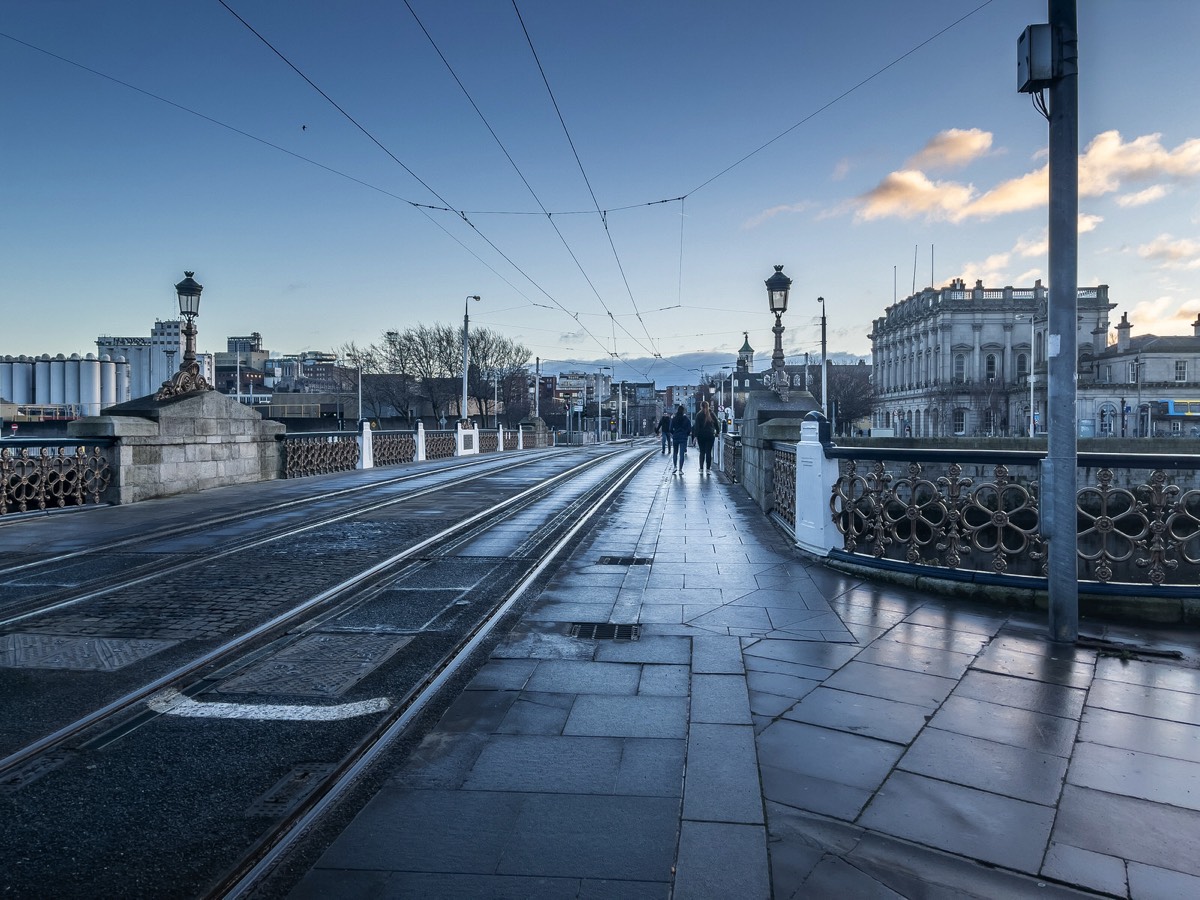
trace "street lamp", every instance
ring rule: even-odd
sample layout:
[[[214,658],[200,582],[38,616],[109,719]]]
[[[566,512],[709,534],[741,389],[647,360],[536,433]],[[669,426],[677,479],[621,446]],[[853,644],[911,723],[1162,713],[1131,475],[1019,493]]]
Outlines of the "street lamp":
[[[468,295],[465,300],[463,338],[463,359],[462,398],[460,415],[465,427],[467,420],[469,353],[468,348],[469,314],[469,300],[480,301],[481,297],[477,295]]]
[[[198,315],[202,286],[193,279],[194,272],[185,271],[185,279],[175,285],[180,313],[186,320],[184,329],[185,343],[184,355],[178,371],[164,383],[155,395],[155,400],[162,400],[192,392],[200,392],[212,390],[201,374],[199,365],[196,361],[196,338],[197,330],[193,321]]]
[[[615,375],[615,369],[611,366],[599,366],[598,370],[596,384],[596,397],[597,409],[596,413],[597,435],[597,442],[601,442],[601,421],[602,415],[601,398],[601,372],[606,369]]]
[[[828,367],[827,362],[826,320],[825,301],[823,297],[816,298],[822,307],[821,318],[821,337],[822,359],[822,413],[826,420],[829,420],[828,407],[827,376]]]
[[[1030,321],[1030,350],[1028,368],[1028,375],[1030,390],[1029,421],[1029,436],[1033,437],[1035,429],[1034,387],[1035,383],[1034,368],[1035,323],[1036,317],[1034,313],[1030,313],[1028,317]],[[1025,318],[1025,314],[1016,314],[1015,318],[1020,320]]]
[[[775,273],[764,282],[768,290],[769,309],[775,316],[776,321],[773,331],[776,339],[772,356],[772,379],[774,388],[780,399],[786,402],[788,398],[788,380],[785,369],[785,360],[782,345],[782,336],[784,329],[781,319],[782,314],[786,312],[790,288],[792,280],[782,273],[783,265],[774,265]]]

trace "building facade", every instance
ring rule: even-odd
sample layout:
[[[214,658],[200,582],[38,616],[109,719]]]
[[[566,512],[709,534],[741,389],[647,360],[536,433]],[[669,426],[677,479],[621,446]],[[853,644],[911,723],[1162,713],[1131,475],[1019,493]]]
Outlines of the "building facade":
[[[875,320],[871,334],[874,390],[871,418],[872,433],[917,437],[1036,435],[1045,431],[1046,378],[1047,288],[1038,280],[1033,287],[988,289],[977,281],[973,289],[957,278],[948,287],[936,290],[928,288],[889,307],[884,316]],[[1106,358],[1111,304],[1107,285],[1078,288],[1077,315],[1077,342],[1082,382],[1085,370],[1094,378],[1100,356]]]

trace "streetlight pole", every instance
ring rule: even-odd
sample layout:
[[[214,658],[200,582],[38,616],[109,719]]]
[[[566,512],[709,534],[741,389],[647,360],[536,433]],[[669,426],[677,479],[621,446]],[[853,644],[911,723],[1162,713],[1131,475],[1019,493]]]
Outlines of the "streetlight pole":
[[[1034,373],[1035,345],[1035,330],[1036,312],[1031,312],[1028,317],[1030,321],[1030,350],[1028,362],[1029,398],[1029,429],[1028,433],[1030,437],[1034,436],[1035,428],[1034,395],[1035,377]],[[1016,314],[1015,318],[1019,320],[1025,318],[1025,314]]]
[[[460,417],[465,425],[467,421],[468,386],[468,377],[469,357],[468,344],[469,322],[469,304],[470,300],[480,301],[480,295],[468,295],[465,300],[464,313],[463,343],[462,347],[463,357],[462,395]]]
[[[776,323],[772,330],[775,336],[775,342],[772,358],[772,379],[775,390],[781,401],[788,402],[788,379],[785,368],[785,360],[782,344],[783,327],[781,317],[787,308],[788,296],[792,280],[782,273],[783,265],[774,265],[775,273],[764,282],[768,291],[769,309],[775,315]]]
[[[598,366],[596,385],[596,393],[597,411],[596,415],[597,433],[597,443],[601,442],[601,419],[602,415],[601,402],[601,372],[607,368],[611,373],[615,371],[612,366]]]
[[[827,347],[826,312],[825,301],[823,297],[816,298],[821,305],[821,337],[822,359],[822,376],[821,380],[822,390],[822,414],[828,420],[829,416],[828,411],[827,372],[828,368],[827,359]]]
[[[162,385],[156,394],[154,399],[161,400],[191,392],[209,391],[213,389],[203,377],[196,359],[196,339],[197,331],[194,321],[198,314],[200,299],[203,287],[193,279],[194,272],[186,271],[184,280],[175,285],[180,312],[186,321],[183,331],[185,339],[184,355],[178,371]]]

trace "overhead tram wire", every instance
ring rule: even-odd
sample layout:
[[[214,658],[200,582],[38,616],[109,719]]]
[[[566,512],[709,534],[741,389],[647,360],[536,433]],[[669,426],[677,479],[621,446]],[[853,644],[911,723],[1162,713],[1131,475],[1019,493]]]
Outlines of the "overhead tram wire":
[[[289,67],[390,158],[449,209],[453,210],[452,205],[436,190],[417,175],[351,115],[338,104],[295,65],[288,58],[223,0],[216,1]],[[462,210],[456,213],[482,240],[562,311],[575,319],[575,316],[491,240]],[[607,353],[606,345],[580,323],[586,334]]]
[[[539,207],[595,296],[605,310],[611,316],[611,311],[573,249],[568,242],[537,193],[464,84],[408,0],[403,1],[416,23],[498,146]],[[628,336],[646,352],[652,352],[631,335]]]
[[[134,92],[291,157],[299,161],[405,204],[417,210],[432,224],[527,301],[532,306],[549,309],[554,307],[536,303],[486,260],[426,211],[457,212],[449,207],[441,207],[415,201],[320,162],[148,90],[3,32],[0,32],[0,38],[4,38],[38,53]],[[591,216],[592,211],[581,211]]]
[[[608,224],[606,213],[602,211],[563,116],[559,105],[517,4],[517,0],[511,0],[516,16],[556,113],[597,212],[601,218],[605,233],[631,302],[649,341],[653,345],[654,339],[640,313]]]

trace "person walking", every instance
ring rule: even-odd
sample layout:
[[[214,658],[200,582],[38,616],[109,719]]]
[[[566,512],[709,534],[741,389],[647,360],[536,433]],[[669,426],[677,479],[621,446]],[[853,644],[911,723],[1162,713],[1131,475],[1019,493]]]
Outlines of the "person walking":
[[[655,430],[656,434],[661,434],[661,452],[664,456],[671,447],[671,416],[664,411]]]
[[[692,423],[686,412],[684,405],[679,403],[675,414],[670,421],[671,440],[674,450],[673,457],[675,473],[682,473],[686,454],[687,444],[692,431]]]
[[[699,452],[699,472],[704,473],[711,472],[713,449],[718,431],[718,422],[707,401],[704,401],[698,414],[693,429]]]

